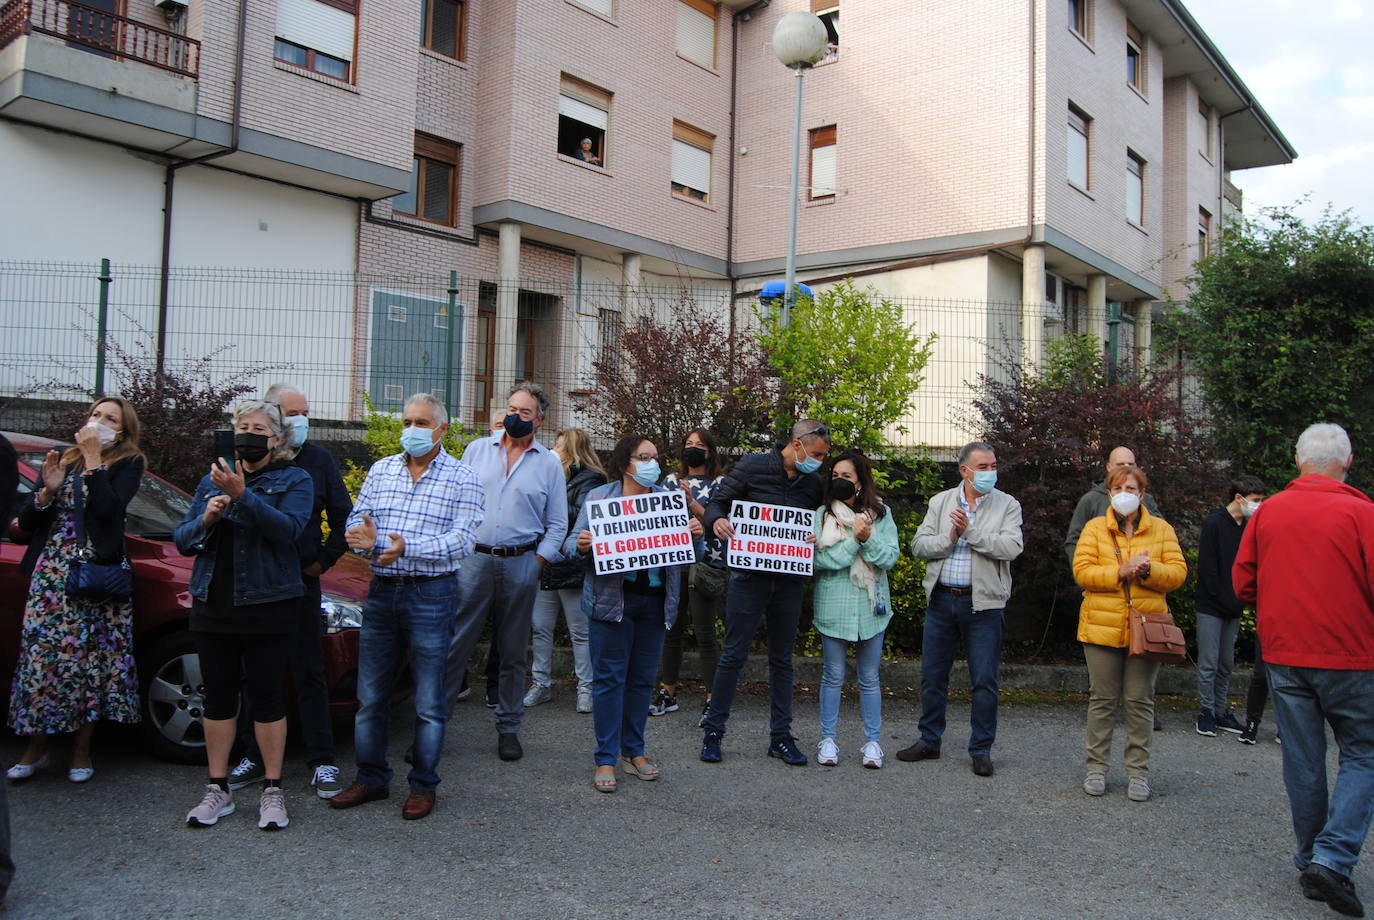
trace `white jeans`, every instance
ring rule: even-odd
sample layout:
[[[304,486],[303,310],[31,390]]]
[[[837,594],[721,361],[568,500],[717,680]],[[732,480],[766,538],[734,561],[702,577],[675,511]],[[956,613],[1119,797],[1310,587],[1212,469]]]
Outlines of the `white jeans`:
[[[534,604],[532,616],[532,681],[546,687],[551,685],[551,663],[555,622],[561,605],[571,639],[574,661],[574,669],[580,689],[591,689],[592,671],[588,641],[588,620],[581,607],[582,588],[567,588],[555,590],[538,590]]]

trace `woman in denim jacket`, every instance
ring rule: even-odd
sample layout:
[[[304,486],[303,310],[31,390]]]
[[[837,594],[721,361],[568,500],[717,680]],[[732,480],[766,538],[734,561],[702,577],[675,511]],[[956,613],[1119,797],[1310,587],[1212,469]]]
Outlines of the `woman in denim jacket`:
[[[232,468],[219,458],[198,486],[190,508],[173,535],[179,552],[196,557],[190,584],[193,603],[189,625],[197,647],[205,689],[204,726],[210,780],[201,803],[186,815],[189,826],[210,826],[235,809],[228,786],[228,758],[234,738],[240,687],[246,680],[253,707],[255,736],[264,759],[265,784],[260,803],[259,827],[270,831],[288,825],[281,785],[281,772],[286,730],[285,678],[304,591],[296,542],[313,510],[313,484],[309,474],[294,465],[279,406],[273,403],[245,399],[233,411],[236,461]]]
[[[645,756],[644,731],[665,634],[678,616],[681,581],[679,565],[600,575],[589,565],[583,582],[582,607],[589,620],[589,640],[593,672],[592,710],[596,739],[594,788],[608,793],[616,790],[615,766],[618,755],[624,771],[645,781],[657,780],[661,771]],[[657,484],[661,473],[658,450],[653,442],[635,434],[619,440],[605,464],[609,483],[591,490],[563,547],[565,557],[589,560],[592,549],[588,503],[598,499],[670,492]],[[699,545],[703,532],[700,521],[690,516],[689,530]]]

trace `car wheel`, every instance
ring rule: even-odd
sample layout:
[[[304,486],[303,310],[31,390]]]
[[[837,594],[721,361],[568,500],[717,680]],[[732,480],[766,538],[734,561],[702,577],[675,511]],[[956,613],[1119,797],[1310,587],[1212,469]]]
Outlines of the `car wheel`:
[[[205,764],[205,741],[202,721],[204,706],[204,687],[194,641],[188,632],[181,631],[162,637],[139,659],[139,666],[142,679],[142,713],[141,730],[146,744],[159,757],[174,763]]]

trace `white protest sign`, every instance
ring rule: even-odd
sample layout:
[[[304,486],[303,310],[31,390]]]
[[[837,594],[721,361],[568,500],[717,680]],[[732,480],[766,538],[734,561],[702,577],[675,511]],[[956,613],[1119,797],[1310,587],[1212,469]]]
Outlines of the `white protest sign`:
[[[696,562],[693,539],[689,531],[689,515],[684,493],[678,490],[631,496],[587,500],[588,528],[591,532],[596,575],[601,575]]]
[[[735,534],[729,541],[727,562],[731,568],[770,573],[812,575],[814,545],[805,541],[814,534],[815,510],[742,501],[733,501],[729,519]]]

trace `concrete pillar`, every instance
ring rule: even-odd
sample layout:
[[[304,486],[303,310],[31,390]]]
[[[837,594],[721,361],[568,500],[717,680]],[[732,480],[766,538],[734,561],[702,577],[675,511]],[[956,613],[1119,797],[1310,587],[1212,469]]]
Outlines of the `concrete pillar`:
[[[627,252],[622,254],[622,302],[621,306],[622,316],[627,318],[638,313],[641,282],[641,257],[639,253]]]
[[[1136,351],[1136,361],[1135,368],[1137,372],[1143,372],[1148,368],[1151,362],[1152,348],[1152,324],[1153,300],[1136,300],[1134,304]]]
[[[1043,245],[1035,244],[1025,246],[1023,258],[1021,318],[1022,367],[1028,374],[1034,373],[1041,363],[1043,351],[1044,306],[1045,296],[1045,250]]]
[[[1088,333],[1093,335],[1105,343],[1108,337],[1107,316],[1107,276],[1100,274],[1088,275],[1087,281]]]
[[[504,222],[499,225],[498,286],[496,305],[492,404],[490,410],[504,407],[509,389],[516,382],[518,307],[519,302],[521,227],[517,222]]]

